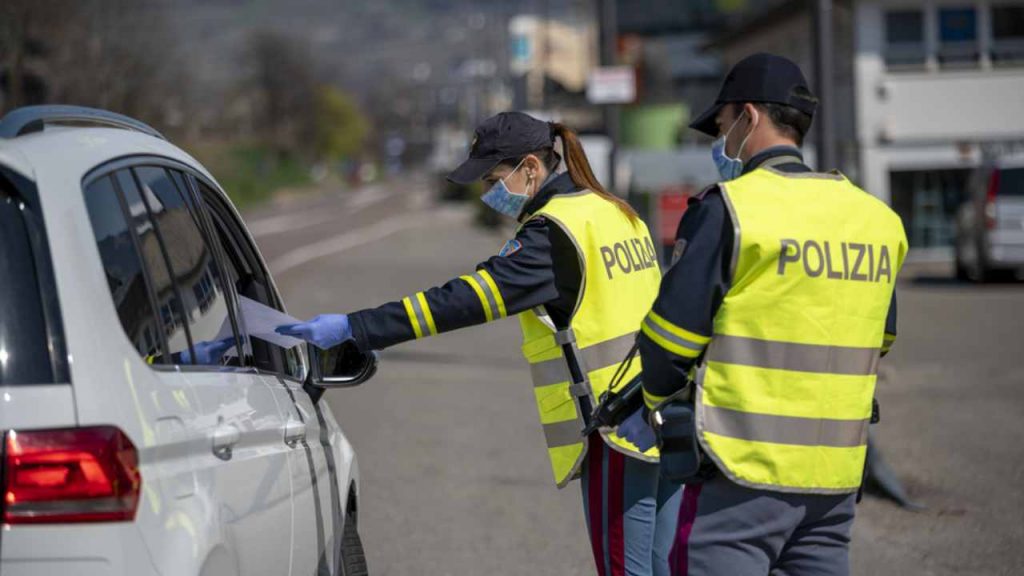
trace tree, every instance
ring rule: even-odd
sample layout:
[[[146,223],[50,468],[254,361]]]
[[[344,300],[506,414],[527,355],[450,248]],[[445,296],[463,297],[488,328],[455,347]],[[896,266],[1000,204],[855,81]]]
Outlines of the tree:
[[[362,150],[369,126],[367,120],[351,98],[339,89],[328,86],[321,86],[317,93],[316,128],[316,154],[320,160],[335,161],[355,155]]]
[[[173,35],[166,29],[166,3],[150,0],[1,0],[0,5],[0,74],[3,80],[3,106],[8,109],[28,104],[65,103],[99,107],[123,113],[163,127],[186,115],[183,109],[187,84],[184,73],[175,54]]]
[[[313,65],[307,49],[297,40],[274,31],[260,30],[250,36],[246,58],[250,71],[248,81],[254,102],[256,131],[279,156],[283,158],[296,153],[309,157],[315,153],[317,99]]]

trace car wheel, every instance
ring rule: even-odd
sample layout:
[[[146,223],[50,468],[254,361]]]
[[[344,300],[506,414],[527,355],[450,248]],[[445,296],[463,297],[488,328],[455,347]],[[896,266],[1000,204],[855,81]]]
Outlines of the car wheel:
[[[355,521],[354,514],[347,514],[341,543],[342,553],[341,576],[368,576],[368,569],[364,551]]]
[[[955,276],[958,281],[969,281],[969,276],[968,272],[965,262],[964,264],[959,248],[955,252]]]

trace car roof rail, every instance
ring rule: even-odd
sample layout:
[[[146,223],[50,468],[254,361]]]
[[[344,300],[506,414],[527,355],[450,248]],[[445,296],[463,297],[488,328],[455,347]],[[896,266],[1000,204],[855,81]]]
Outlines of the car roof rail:
[[[26,134],[41,131],[47,123],[74,123],[91,124],[133,130],[161,139],[167,140],[159,131],[142,122],[124,115],[105,110],[81,106],[67,105],[36,105],[18,108],[9,112],[0,119],[0,138],[13,138]]]

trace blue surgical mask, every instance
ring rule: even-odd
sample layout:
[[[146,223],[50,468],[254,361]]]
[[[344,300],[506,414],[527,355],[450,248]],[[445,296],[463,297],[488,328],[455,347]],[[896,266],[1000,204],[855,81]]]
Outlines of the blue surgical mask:
[[[511,192],[505,183],[505,179],[510,178],[523,164],[522,160],[509,175],[497,181],[481,198],[485,204],[500,213],[514,218],[518,218],[530,197],[528,194],[519,194]]]
[[[741,143],[736,158],[729,157],[726,152],[726,145],[728,136],[746,112],[745,112],[738,118],[737,118],[727,132],[713,143],[711,149],[712,158],[723,182],[728,181],[738,178],[743,173],[743,163],[740,156],[750,133],[748,133]]]

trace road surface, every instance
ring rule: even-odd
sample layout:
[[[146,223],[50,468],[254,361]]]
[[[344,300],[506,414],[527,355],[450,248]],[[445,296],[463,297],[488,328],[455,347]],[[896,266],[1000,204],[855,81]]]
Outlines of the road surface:
[[[524,360],[520,357],[517,321],[508,320],[402,345],[385,351],[378,376],[360,388],[330,391],[325,396],[357,451],[362,475],[360,526],[372,573],[379,576],[519,574],[584,575],[595,574],[583,525],[578,483],[560,491],[553,487]],[[867,497],[861,506],[854,534],[852,568],[857,575],[1024,574],[1024,323],[1024,285],[971,286],[952,282],[945,272],[920,271],[899,285],[900,337],[891,355],[884,360],[880,387],[883,421],[875,430],[881,451],[927,511],[911,514],[882,499]],[[355,310],[393,300],[468,272],[500,248],[510,231],[490,232],[472,226],[473,207],[437,206],[426,178],[414,177],[348,192],[287,199],[245,215],[275,276],[291,314],[300,317]]]

